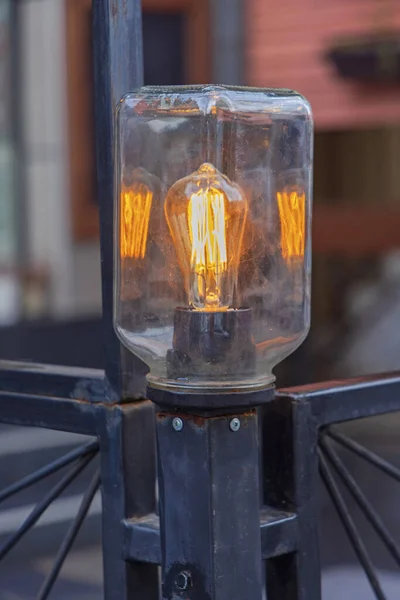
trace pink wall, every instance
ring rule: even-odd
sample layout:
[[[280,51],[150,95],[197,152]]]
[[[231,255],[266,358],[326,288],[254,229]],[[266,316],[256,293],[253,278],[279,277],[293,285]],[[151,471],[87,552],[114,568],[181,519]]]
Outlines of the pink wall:
[[[395,86],[369,86],[342,80],[336,75],[335,68],[323,57],[326,51],[339,37],[374,31],[379,25],[395,27],[400,36],[400,0],[246,0],[247,54],[247,83],[258,86],[285,87],[294,89],[305,95],[311,103],[317,126],[321,129],[343,128],[400,122],[400,83]]]

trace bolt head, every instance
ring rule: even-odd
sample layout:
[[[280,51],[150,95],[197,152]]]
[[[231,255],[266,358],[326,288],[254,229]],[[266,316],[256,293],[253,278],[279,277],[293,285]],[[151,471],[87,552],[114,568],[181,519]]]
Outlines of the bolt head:
[[[229,425],[232,432],[237,432],[240,428],[241,424],[239,418],[232,418]]]
[[[188,590],[191,586],[191,577],[190,573],[186,571],[183,571],[177,575],[175,582],[176,588],[182,591]]]
[[[177,417],[175,417],[172,422],[173,428],[174,430],[179,432],[180,431],[183,429],[183,422],[181,418]]]

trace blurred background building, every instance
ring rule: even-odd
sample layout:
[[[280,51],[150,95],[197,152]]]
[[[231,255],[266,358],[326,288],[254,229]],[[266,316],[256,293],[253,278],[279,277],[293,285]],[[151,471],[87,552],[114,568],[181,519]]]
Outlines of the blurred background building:
[[[285,384],[369,371],[375,368],[393,368],[393,355],[380,333],[382,311],[390,321],[397,283],[384,273],[394,272],[399,261],[400,233],[400,76],[398,38],[400,27],[400,6],[396,0],[327,0],[323,2],[286,0],[143,0],[145,82],[152,85],[212,82],[294,88],[311,100],[316,124],[315,169],[313,326],[309,342],[279,373]],[[0,345],[1,356],[101,366],[99,318],[101,312],[99,248],[95,181],[94,98],[92,67],[91,0],[1,0],[0,119],[1,146],[0,151],[0,315],[5,343]],[[69,334],[78,322],[80,331],[92,330],[92,339],[79,355]],[[375,335],[368,358],[354,351],[366,328]]]
[[[311,101],[316,123],[313,246],[313,287],[312,330],[308,342],[278,370],[278,383],[286,385],[399,368],[400,338],[400,5],[399,0],[180,0],[143,0],[145,83],[154,84],[222,83],[295,88]],[[94,96],[92,65],[91,0],[0,0],[0,359],[18,359],[101,367],[101,287],[95,175]],[[396,418],[356,430],[394,461],[399,454],[397,444],[391,441],[399,434]],[[24,452],[31,454],[30,467],[40,464],[50,450],[76,444],[76,440],[36,442],[32,431],[29,444],[22,435],[13,460],[25,461]],[[387,497],[399,499],[392,487]],[[328,563],[335,563],[333,556],[327,549]],[[336,529],[327,518],[329,532]],[[368,591],[356,597],[368,598]]]

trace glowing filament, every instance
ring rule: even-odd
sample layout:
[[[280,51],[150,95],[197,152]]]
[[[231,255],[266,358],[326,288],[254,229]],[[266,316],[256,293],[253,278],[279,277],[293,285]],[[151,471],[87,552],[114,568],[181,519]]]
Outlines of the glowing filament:
[[[288,262],[294,259],[303,257],[305,249],[305,195],[304,191],[299,191],[291,190],[277,193],[277,197],[281,226],[281,245],[283,258]]]
[[[242,240],[247,211],[247,204],[242,190],[214,168],[211,164],[205,163],[192,175],[176,182],[171,188],[165,201],[165,213],[174,243],[178,261],[184,278],[189,305],[198,310],[225,310],[232,307],[236,290],[238,268],[240,260]]]
[[[227,269],[227,256],[226,243],[224,198],[221,193],[210,190],[207,194],[201,191],[192,195],[190,200],[188,209],[189,213],[190,237],[192,246],[191,255],[191,264],[193,269],[198,273],[202,273],[207,269],[213,270],[216,274],[221,273]]]
[[[125,258],[144,258],[146,251],[150,216],[153,194],[148,187],[142,183],[138,183],[128,190],[122,192],[121,221],[121,256]]]

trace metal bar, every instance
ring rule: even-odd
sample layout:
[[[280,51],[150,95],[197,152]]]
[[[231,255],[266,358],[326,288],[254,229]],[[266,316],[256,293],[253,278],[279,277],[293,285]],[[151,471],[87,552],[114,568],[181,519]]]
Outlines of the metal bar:
[[[293,552],[297,550],[299,541],[298,534],[298,520],[297,515],[289,512],[280,511],[269,507],[264,507],[261,512],[261,534],[262,556],[264,560]]]
[[[128,519],[123,522],[124,532],[124,540],[123,553],[125,560],[143,562],[159,565],[162,563],[159,516],[154,514],[138,519]],[[297,547],[298,540],[297,519],[296,515],[268,508],[264,508],[261,512],[260,527],[262,560],[294,551]]]
[[[320,444],[330,462],[346,487],[352,495],[354,499],[376,532],[380,537],[390,553],[400,567],[400,547],[398,546],[378,514],[372,506],[353,477],[345,467],[341,460],[333,449],[329,445],[324,437],[321,437]]]
[[[58,552],[51,570],[41,588],[36,600],[45,600],[49,595],[65,560],[78,534],[82,524],[88,512],[96,492],[100,484],[100,475],[99,470],[97,470],[90,483],[82,499],[78,512],[69,529]]]
[[[157,565],[161,565],[162,560],[161,551],[160,531],[159,516],[153,513],[142,518],[125,520],[123,523],[124,531],[124,536],[123,553],[125,561],[135,561],[148,563]]]
[[[329,436],[344,447],[367,461],[372,465],[379,469],[400,483],[400,469],[399,469],[376,454],[344,435],[329,427],[325,432]]]
[[[115,401],[115,395],[106,381],[104,371],[95,369],[90,369],[24,362],[0,360],[0,390],[23,394],[31,394],[76,399],[96,402]]]
[[[319,552],[317,489],[318,483],[317,438],[317,425],[313,416],[310,403],[304,401],[298,402],[282,395],[272,402],[263,406],[261,410],[262,419],[263,493],[265,504],[282,511],[292,511],[297,514],[295,543],[288,554],[271,558],[266,561],[266,577],[267,597],[271,600],[320,600],[321,594]]]
[[[378,600],[386,600],[386,597],[381,587],[371,560],[363,542],[359,534],[335,481],[332,476],[322,450],[319,454],[320,462],[320,469],[321,475],[328,492],[337,511],[340,519],[346,531],[355,552],[366,574],[372,588]]]
[[[103,316],[105,336],[106,375],[116,393],[130,397],[139,396],[145,397],[145,366],[131,354],[122,348],[113,328],[113,235],[114,151],[113,126],[115,109],[121,97],[128,92],[142,85],[143,79],[141,0],[96,0],[92,5],[95,82],[95,111],[97,166],[97,192],[100,208],[100,232],[102,263]]]
[[[289,397],[294,401],[300,402],[304,399],[312,404],[312,411],[320,426],[393,412],[400,410],[400,373],[390,373],[392,374],[376,375],[340,381],[333,381],[279,390],[278,396]]]
[[[156,504],[154,419],[152,402],[144,402],[104,407],[104,415],[99,414],[98,427],[101,455],[102,499],[102,533],[103,547],[104,593],[105,600],[158,600],[158,571],[154,565],[136,562],[132,563],[125,562],[122,555],[125,535],[123,521],[134,517],[139,518],[155,512]]]
[[[40,502],[39,502],[14,534],[8,539],[0,550],[0,560],[11,550],[28,530],[33,527],[40,517],[48,507],[66,488],[80,473],[93,458],[93,453],[92,455],[81,458],[76,466],[60,480]]]
[[[96,435],[96,411],[101,406],[83,401],[72,399],[57,398],[32,394],[24,394],[8,392],[0,392],[0,422],[15,425],[32,426],[91,435]]]
[[[219,84],[242,85],[245,83],[245,75],[244,71],[245,59],[245,30],[244,21],[245,11],[244,0],[211,0],[210,6],[211,11],[210,25],[212,30],[212,43],[213,81]]]
[[[71,451],[65,455],[48,464],[23,478],[0,492],[0,503],[2,502],[11,496],[36,483],[73,462],[77,459],[97,451],[98,449],[98,440],[92,441]]]
[[[163,573],[162,599],[187,598],[210,600],[242,600],[246,598],[257,600],[262,598],[260,515],[259,499],[258,432],[256,411],[242,415],[207,417],[183,414],[179,418],[184,426],[178,431],[173,425],[175,413],[159,412],[156,419],[159,467],[159,495]],[[241,427],[231,430],[230,423],[236,417]]]

